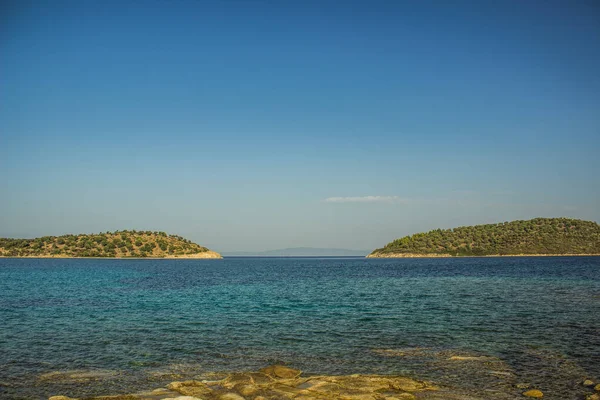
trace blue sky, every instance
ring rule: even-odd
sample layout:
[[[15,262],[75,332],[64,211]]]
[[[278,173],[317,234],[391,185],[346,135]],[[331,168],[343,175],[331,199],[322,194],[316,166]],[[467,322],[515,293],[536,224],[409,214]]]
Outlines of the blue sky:
[[[166,230],[220,251],[259,250],[301,246],[373,249],[403,235],[430,229],[544,216],[564,216],[600,221],[600,5],[595,1],[346,1],[79,1],[3,1],[0,10],[0,171],[3,177],[0,201],[0,236],[22,237],[126,229]]]

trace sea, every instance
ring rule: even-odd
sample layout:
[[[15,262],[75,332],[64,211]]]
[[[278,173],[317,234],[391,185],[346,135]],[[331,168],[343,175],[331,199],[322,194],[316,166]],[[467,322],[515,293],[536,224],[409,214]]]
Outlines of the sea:
[[[283,364],[302,370],[304,374],[372,374],[403,375],[493,398],[498,392],[520,398],[523,386],[543,390],[546,399],[581,399],[591,390],[581,385],[584,378],[600,383],[600,257],[530,257],[399,259],[334,258],[229,258],[214,260],[106,259],[0,259],[0,399],[45,399],[52,395],[79,397],[129,393],[161,387],[174,380],[197,378],[224,371],[254,371],[272,364]]]

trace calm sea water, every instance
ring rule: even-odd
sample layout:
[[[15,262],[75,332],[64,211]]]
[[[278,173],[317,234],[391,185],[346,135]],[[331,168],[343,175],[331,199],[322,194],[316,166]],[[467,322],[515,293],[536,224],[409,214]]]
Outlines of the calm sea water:
[[[76,396],[124,393],[161,386],[177,377],[190,377],[210,371],[254,370],[279,361],[313,374],[379,373],[416,376],[475,391],[493,388],[510,392],[516,383],[525,382],[544,389],[548,398],[579,398],[582,377],[600,378],[600,257],[551,258],[378,259],[289,258],[230,258],[222,260],[114,260],[0,259],[0,398],[44,398],[55,393]],[[83,383],[60,379],[39,379],[42,374],[75,370],[95,375],[97,379]],[[488,361],[448,361],[452,355],[489,356]]]

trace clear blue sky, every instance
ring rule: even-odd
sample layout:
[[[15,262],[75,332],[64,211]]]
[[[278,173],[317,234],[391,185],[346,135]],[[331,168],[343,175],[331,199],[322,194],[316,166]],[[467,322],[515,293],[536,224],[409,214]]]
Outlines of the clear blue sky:
[[[162,230],[180,234],[218,251],[257,250],[302,246],[372,249],[403,235],[434,228],[546,216],[565,216],[600,221],[600,4],[596,1],[204,1],[196,0],[50,1],[0,1],[0,236],[22,237],[126,229]]]

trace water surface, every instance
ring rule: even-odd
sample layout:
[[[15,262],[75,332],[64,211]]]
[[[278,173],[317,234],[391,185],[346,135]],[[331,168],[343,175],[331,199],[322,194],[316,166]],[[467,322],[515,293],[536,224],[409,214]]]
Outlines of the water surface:
[[[516,382],[527,382],[547,390],[547,398],[566,399],[581,396],[579,379],[585,377],[600,378],[600,257],[525,257],[517,258],[412,259],[314,258],[230,258],[215,260],[0,259],[0,398],[43,398],[56,393],[75,396],[123,393],[160,386],[179,377],[192,377],[208,371],[254,370],[280,361],[311,374],[340,374],[367,373],[411,375],[476,391],[490,386],[508,390]],[[80,382],[40,378],[41,374],[73,370],[99,375],[96,380]],[[452,355],[488,356],[490,361],[478,366],[477,362],[448,362]]]

